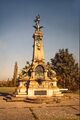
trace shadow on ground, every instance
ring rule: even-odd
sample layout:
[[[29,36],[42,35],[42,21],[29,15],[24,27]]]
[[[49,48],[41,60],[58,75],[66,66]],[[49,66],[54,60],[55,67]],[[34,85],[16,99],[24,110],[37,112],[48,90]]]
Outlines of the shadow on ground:
[[[12,96],[12,94],[7,93],[3,92],[5,93],[1,92],[0,91],[0,96],[7,97],[8,96]]]

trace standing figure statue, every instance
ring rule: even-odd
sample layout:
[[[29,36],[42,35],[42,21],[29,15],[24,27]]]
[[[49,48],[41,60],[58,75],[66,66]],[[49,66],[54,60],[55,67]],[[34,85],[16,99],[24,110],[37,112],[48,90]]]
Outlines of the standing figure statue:
[[[32,26],[38,31],[40,31],[41,28],[43,28],[43,26],[40,26],[40,15],[38,14],[35,19],[34,22],[35,20],[35,26]]]
[[[40,15],[38,13],[38,17],[37,15],[35,20],[34,20],[37,26],[38,24],[39,26],[40,20]]]

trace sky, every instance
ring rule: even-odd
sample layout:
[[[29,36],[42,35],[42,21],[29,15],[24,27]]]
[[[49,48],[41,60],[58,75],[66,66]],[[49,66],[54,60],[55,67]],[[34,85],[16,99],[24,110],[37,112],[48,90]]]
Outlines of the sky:
[[[52,58],[54,58],[56,52],[58,52],[58,50],[64,48],[64,49],[68,48],[69,52],[72,53],[73,53],[75,59],[78,63],[79,57],[79,9],[80,1],[78,0],[0,0],[0,80],[4,80],[10,78],[10,79],[13,77],[14,65],[17,60],[18,64],[18,69],[21,70],[25,65],[27,60],[28,61],[31,63],[32,59],[33,48],[32,47],[33,43],[33,39],[32,36],[34,32],[33,24],[34,25],[35,24],[34,21],[36,15],[40,14],[41,19],[40,23],[43,27],[44,25],[43,32],[44,33],[43,40],[44,46],[45,62],[51,61],[49,60]]]

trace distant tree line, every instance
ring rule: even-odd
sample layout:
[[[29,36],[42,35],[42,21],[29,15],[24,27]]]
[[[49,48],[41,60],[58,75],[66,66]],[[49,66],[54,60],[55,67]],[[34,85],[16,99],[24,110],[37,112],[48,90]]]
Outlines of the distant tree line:
[[[15,87],[17,84],[17,80],[18,68],[17,62],[15,62],[14,69],[13,77],[10,81],[9,79],[7,80],[0,81],[0,87]]]
[[[13,87],[13,85],[12,80],[11,80],[7,79],[9,80],[4,80],[0,81],[0,87]]]

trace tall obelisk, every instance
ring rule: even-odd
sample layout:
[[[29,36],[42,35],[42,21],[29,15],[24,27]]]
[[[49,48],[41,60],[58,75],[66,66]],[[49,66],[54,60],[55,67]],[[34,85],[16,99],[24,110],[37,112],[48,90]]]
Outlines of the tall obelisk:
[[[35,17],[37,18],[33,21],[35,21],[35,25],[33,26],[35,29],[35,31],[33,35],[34,42],[33,47],[33,56],[32,61],[33,63],[41,61],[42,62],[44,62],[44,56],[43,43],[43,31],[42,33],[41,28],[43,28],[43,26],[40,26],[40,16],[39,15]]]

